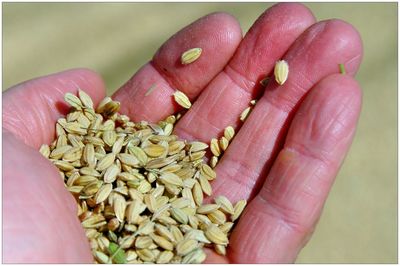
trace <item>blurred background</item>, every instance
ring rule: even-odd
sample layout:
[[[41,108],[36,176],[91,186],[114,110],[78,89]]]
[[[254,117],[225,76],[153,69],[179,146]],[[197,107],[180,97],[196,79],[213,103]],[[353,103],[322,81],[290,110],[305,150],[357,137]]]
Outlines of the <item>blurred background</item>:
[[[318,19],[341,18],[351,23],[360,31],[364,45],[364,58],[357,78],[364,90],[363,108],[355,140],[328,199],[322,217],[313,237],[298,257],[297,263],[397,263],[397,201],[397,82],[398,72],[397,55],[398,41],[397,3],[306,3]],[[110,95],[150,59],[155,51],[169,36],[198,18],[211,12],[222,11],[230,13],[238,19],[245,33],[254,21],[271,3],[3,3],[3,91],[9,87],[25,80],[71,68],[80,67],[92,68],[103,76]]]

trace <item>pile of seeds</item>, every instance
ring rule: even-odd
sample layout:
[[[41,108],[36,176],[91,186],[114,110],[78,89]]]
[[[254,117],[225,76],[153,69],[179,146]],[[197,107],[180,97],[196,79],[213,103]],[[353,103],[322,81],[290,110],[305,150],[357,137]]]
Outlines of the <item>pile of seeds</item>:
[[[216,174],[212,167],[205,163],[204,158],[209,147],[206,143],[196,141],[188,142],[171,134],[179,116],[172,115],[156,124],[145,122],[134,123],[126,116],[118,113],[120,104],[107,96],[95,109],[91,99],[84,91],[78,90],[79,97],[69,93],[65,94],[65,100],[72,108],[66,118],[60,118],[56,124],[56,140],[50,145],[42,145],[39,151],[58,168],[66,187],[76,199],[78,206],[78,216],[89,240],[95,260],[99,263],[142,263],[146,262],[165,263],[202,263],[205,259],[204,247],[214,248],[217,253],[225,255],[231,229],[246,205],[246,201],[242,200],[233,205],[226,197],[218,195],[212,204],[203,204],[203,198],[212,194],[210,182],[216,178]],[[234,133],[233,128],[226,128],[223,139],[211,142],[211,150],[215,157],[217,147],[225,150]],[[178,100],[186,101],[185,97],[178,93]]]

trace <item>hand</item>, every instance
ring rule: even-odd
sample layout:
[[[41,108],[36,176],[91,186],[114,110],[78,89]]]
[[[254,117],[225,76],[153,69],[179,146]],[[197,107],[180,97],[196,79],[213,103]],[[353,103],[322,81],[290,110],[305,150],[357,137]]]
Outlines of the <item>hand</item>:
[[[214,196],[225,195],[234,202],[245,197],[250,203],[232,233],[227,258],[209,251],[208,262],[257,263],[274,263],[293,262],[312,234],[331,186],[352,140],[360,111],[361,91],[353,77],[359,66],[362,56],[362,47],[359,35],[351,25],[339,20],[316,22],[311,12],[300,4],[285,3],[273,6],[260,16],[244,39],[236,19],[224,13],[214,13],[200,19],[171,37],[157,52],[151,62],[142,67],[113,97],[122,103],[121,111],[135,120],[157,121],[179,110],[170,95],[177,89],[186,93],[195,103],[177,124],[175,134],[185,139],[195,139],[207,142],[221,133],[226,126],[233,125],[238,133],[216,168],[218,178],[213,183]],[[98,103],[105,95],[104,83],[98,75],[86,69],[76,69],[36,79],[18,85],[3,93],[3,231],[4,237],[3,248],[4,262],[92,262],[90,247],[76,215],[75,202],[64,186],[55,167],[39,154],[38,149],[42,143],[50,143],[55,135],[54,125],[57,119],[66,114],[68,107],[62,103],[64,94],[82,88]],[[280,87],[272,78],[265,89],[258,82],[273,71],[274,63],[282,58],[289,63],[289,79]],[[183,67],[179,62],[180,56],[185,50],[200,46],[204,52],[195,63]],[[244,125],[237,118],[253,98],[260,98]],[[347,75],[338,74],[340,62],[346,66]],[[154,84],[155,88],[150,95],[144,96]]]

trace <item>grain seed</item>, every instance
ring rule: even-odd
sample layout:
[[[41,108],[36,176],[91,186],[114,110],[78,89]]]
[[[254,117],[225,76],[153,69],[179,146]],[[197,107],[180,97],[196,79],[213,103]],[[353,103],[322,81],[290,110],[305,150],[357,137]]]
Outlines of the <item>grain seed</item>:
[[[287,79],[288,77],[289,72],[289,68],[288,63],[284,60],[280,60],[276,62],[274,70],[274,74],[276,82],[280,85],[283,85]]]
[[[191,107],[191,103],[188,97],[182,92],[178,90],[173,94],[176,102],[177,103],[181,106],[186,109],[189,109]]]
[[[202,49],[200,48],[193,48],[184,52],[181,56],[181,62],[184,66],[185,65],[192,63],[197,60],[200,56],[202,52]]]

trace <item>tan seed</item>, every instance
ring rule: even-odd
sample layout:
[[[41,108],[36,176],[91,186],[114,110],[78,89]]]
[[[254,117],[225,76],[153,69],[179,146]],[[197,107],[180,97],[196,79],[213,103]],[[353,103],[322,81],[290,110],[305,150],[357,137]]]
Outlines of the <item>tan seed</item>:
[[[211,167],[206,164],[202,164],[201,167],[200,173],[208,179],[206,180],[214,180],[216,177],[216,173]]]
[[[120,222],[123,222],[125,214],[126,206],[126,202],[125,198],[121,195],[119,194],[115,194],[115,197],[113,202],[114,210],[115,214],[117,218]]]
[[[153,240],[148,236],[138,236],[135,242],[135,247],[139,249],[144,249],[149,247],[153,242]]]
[[[209,145],[203,142],[195,141],[190,143],[190,150],[191,152],[195,152],[202,151],[208,148],[209,146]]]
[[[213,155],[217,157],[220,156],[221,152],[219,147],[218,140],[214,138],[212,140],[211,138],[210,147],[211,151]]]
[[[167,185],[183,186],[183,182],[181,178],[175,174],[166,172],[168,173],[163,173],[159,178],[160,181]]]
[[[136,251],[138,256],[139,256],[139,258],[145,262],[153,262],[155,259],[155,257],[151,250],[147,249],[141,249]]]
[[[107,168],[104,174],[104,182],[107,183],[111,183],[115,181],[117,177],[117,176],[120,172],[120,170],[116,164],[113,164]]]
[[[251,111],[251,107],[246,107],[248,108],[244,109],[240,116],[240,120],[243,122],[246,120],[249,115]]]
[[[218,158],[219,157],[213,156],[210,161],[210,166],[213,168],[215,168],[218,162]]]
[[[106,155],[97,163],[97,165],[96,170],[101,171],[105,170],[106,169],[112,165],[115,159],[115,155],[111,153]]]
[[[201,206],[203,201],[203,192],[201,187],[199,183],[197,182],[196,182],[193,187],[192,190],[193,197],[195,202],[197,205],[197,206]]]
[[[221,206],[217,204],[206,204],[204,205],[203,205],[197,208],[196,212],[200,214],[207,214],[211,213],[216,210]]]
[[[200,175],[199,179],[201,187],[203,191],[206,195],[211,196],[212,192],[212,190],[211,186],[209,182],[204,176]]]
[[[39,151],[44,157],[48,158],[50,154],[50,149],[48,145],[46,144],[42,144],[39,150]]]
[[[111,193],[112,189],[112,184],[103,184],[101,188],[98,191],[95,196],[96,204],[98,204],[106,200],[110,193]]]
[[[225,151],[227,148],[229,144],[229,142],[224,136],[220,138],[219,141],[219,145],[222,151]]]
[[[165,264],[170,262],[174,255],[174,253],[168,250],[164,250],[166,251],[162,251],[159,255],[156,262],[158,264]]]
[[[208,239],[212,242],[216,244],[220,244],[223,245],[228,244],[228,239],[226,234],[219,229],[216,225],[212,224],[211,224],[209,225],[208,225],[205,231],[205,234]]]
[[[226,213],[230,214],[234,214],[234,208],[231,202],[224,196],[221,195],[215,198],[215,202],[220,205],[220,209]]]
[[[162,248],[166,250],[168,250],[172,251],[174,249],[174,245],[169,241],[163,237],[153,233],[149,235],[155,243]]]
[[[206,258],[206,255],[204,251],[200,248],[195,250],[183,257],[182,262],[182,263],[187,264],[199,264],[203,262]]]
[[[202,52],[202,49],[200,48],[193,48],[184,52],[181,56],[181,62],[184,66],[185,65],[192,63],[197,60],[200,56]]]
[[[176,247],[176,251],[179,256],[184,256],[191,252],[199,247],[198,242],[194,239],[184,239],[178,243]]]
[[[224,256],[226,255],[226,249],[225,245],[221,245],[217,244],[213,246],[215,247],[214,248],[217,254]]]
[[[245,200],[240,200],[235,204],[234,209],[234,213],[231,217],[231,220],[234,221],[238,219],[242,213],[247,203],[247,201]]]
[[[181,106],[186,109],[189,109],[191,107],[191,103],[188,97],[182,92],[178,90],[174,93],[174,98],[177,103]]]
[[[221,211],[219,210],[215,210],[207,215],[211,221],[212,222],[215,224],[216,224],[220,225],[225,223],[227,219],[225,214]]]
[[[71,106],[77,109],[77,110],[81,110],[83,106],[81,100],[76,96],[70,93],[66,93],[64,97],[65,102],[66,102]]]
[[[185,212],[180,209],[176,208],[172,208],[171,210],[171,214],[173,218],[177,221],[182,224],[187,224],[188,222],[188,216]]]
[[[233,138],[235,134],[235,131],[233,127],[231,126],[229,126],[225,128],[224,131],[224,136],[227,140],[228,141],[230,142]]]
[[[275,63],[274,73],[276,82],[280,85],[282,85],[284,84],[288,77],[289,72],[289,68],[288,63],[284,60],[280,60]]]

